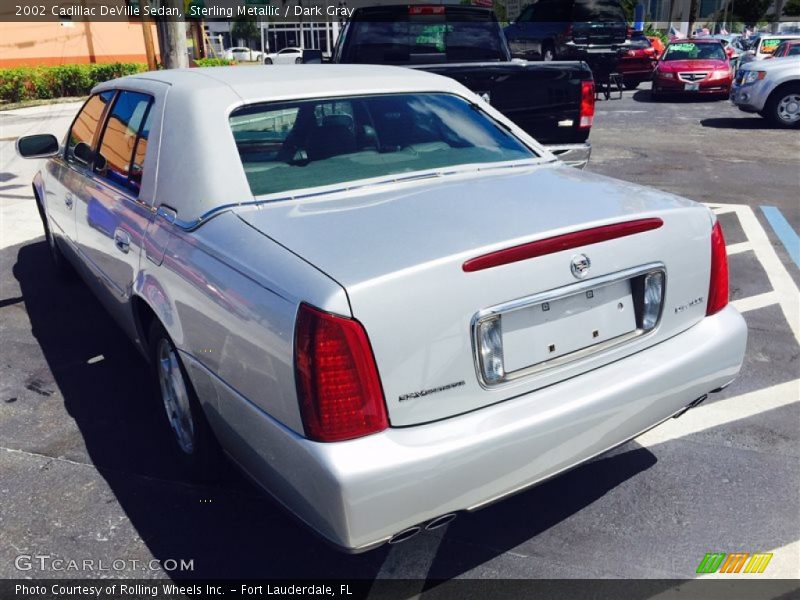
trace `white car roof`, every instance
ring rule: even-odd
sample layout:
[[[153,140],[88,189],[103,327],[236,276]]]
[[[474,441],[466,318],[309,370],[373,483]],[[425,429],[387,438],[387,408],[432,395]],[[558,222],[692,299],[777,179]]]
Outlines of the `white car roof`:
[[[145,168],[140,201],[154,205],[165,203],[177,210],[179,221],[193,222],[212,209],[253,199],[235,143],[229,122],[230,112],[245,104],[296,99],[392,93],[435,92],[452,93],[477,102],[482,100],[453,79],[407,68],[369,65],[352,65],[303,64],[291,65],[216,67],[154,71],[128,76],[102,83],[93,89],[93,93],[111,89],[125,89],[153,94],[156,98],[156,115],[162,126],[151,133],[150,145],[159,148],[158,169]],[[496,118],[514,126],[488,105],[485,109]],[[528,137],[519,130],[518,135]]]
[[[365,65],[304,64],[285,66],[280,65],[258,66],[213,67],[154,71],[128,76],[100,84],[94,91],[116,87],[123,87],[133,80],[141,79],[160,82],[189,91],[208,91],[213,87],[222,91],[227,89],[244,102],[265,101],[292,98],[303,98],[319,96],[354,95],[360,93],[393,93],[417,91],[465,93],[465,88],[452,79],[422,71],[400,67]]]

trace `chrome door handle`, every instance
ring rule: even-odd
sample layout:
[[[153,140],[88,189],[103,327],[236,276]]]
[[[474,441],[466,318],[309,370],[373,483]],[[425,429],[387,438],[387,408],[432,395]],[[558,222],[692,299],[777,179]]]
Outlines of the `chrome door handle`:
[[[64,200],[65,204],[68,209],[72,209],[74,202],[74,200],[72,194],[68,193],[67,193]]]
[[[128,252],[130,248],[131,239],[129,234],[125,231],[121,229],[116,229],[114,233],[114,239],[115,245],[118,249],[124,253]]]

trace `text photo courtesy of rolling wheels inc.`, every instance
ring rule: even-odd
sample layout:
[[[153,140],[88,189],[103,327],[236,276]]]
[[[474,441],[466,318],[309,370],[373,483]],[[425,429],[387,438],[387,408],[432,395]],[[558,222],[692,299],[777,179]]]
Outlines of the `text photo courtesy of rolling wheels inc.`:
[[[74,15],[0,14],[0,598],[356,597],[789,598],[800,593],[800,135],[800,20],[789,2],[641,2],[581,0],[477,3],[159,3],[164,14],[112,14],[110,2],[86,0]]]

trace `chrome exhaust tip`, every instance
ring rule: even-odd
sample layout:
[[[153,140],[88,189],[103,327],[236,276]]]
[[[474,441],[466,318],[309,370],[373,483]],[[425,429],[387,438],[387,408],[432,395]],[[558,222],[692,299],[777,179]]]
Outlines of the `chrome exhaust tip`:
[[[422,529],[418,526],[414,526],[392,536],[388,543],[391,544],[397,544],[406,541],[411,538],[417,535]]]
[[[448,513],[432,520],[425,525],[425,529],[429,531],[437,529],[446,525],[453,521],[457,517],[457,513]]]

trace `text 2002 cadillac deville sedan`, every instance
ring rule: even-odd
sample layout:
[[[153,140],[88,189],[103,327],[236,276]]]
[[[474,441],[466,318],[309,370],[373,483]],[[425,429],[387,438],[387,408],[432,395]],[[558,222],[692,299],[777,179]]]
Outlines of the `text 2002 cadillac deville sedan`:
[[[72,263],[155,367],[166,416],[183,456],[202,465],[218,443],[253,479],[323,537],[350,551],[361,551],[445,523],[457,512],[474,510],[577,465],[677,414],[735,379],[743,359],[747,328],[728,300],[727,260],[720,226],[707,208],[676,196],[568,168],[489,105],[450,78],[392,67],[311,65],[285,68],[242,67],[163,71],[122,78],[96,87],[61,145],[50,135],[19,139],[20,154],[47,158],[33,185],[56,265]]]

